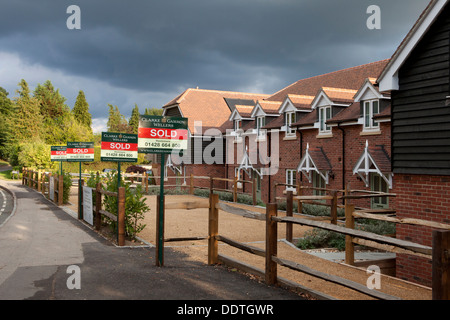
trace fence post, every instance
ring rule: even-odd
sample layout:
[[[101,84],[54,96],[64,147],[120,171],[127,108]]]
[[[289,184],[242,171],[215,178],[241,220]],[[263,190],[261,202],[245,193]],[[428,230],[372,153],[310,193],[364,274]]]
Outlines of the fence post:
[[[40,192],[42,191],[42,185],[41,178],[42,180],[42,175],[40,170],[38,170],[37,179],[38,183],[37,181],[37,191]]]
[[[272,260],[272,256],[277,256],[277,222],[272,220],[272,216],[277,216],[277,203],[268,203],[266,209],[266,245],[265,268],[265,281],[267,285],[275,285],[277,282],[277,264]]]
[[[433,235],[432,244],[432,300],[450,300],[450,231],[437,230],[433,230],[432,237]]]
[[[97,183],[95,196],[96,197],[95,204],[95,228],[97,231],[101,229],[101,216],[100,212],[102,205],[102,195],[100,191],[102,188],[102,187],[101,183]]]
[[[218,210],[215,205],[219,202],[219,194],[212,194],[209,198],[209,206],[208,241],[208,265],[218,264],[218,241],[216,236],[218,235]]]
[[[332,191],[331,194],[332,197],[331,202],[330,212],[331,214],[331,224],[337,225],[337,193],[336,191]]]
[[[214,185],[213,177],[211,176],[210,176],[210,197],[213,193]]]
[[[300,214],[302,214],[302,208],[303,202],[302,204],[301,200],[297,200],[297,212]],[[298,183],[297,186],[297,196],[301,196],[302,195],[302,191],[300,183]]]
[[[349,265],[354,265],[354,245],[352,241],[352,237],[346,234],[345,239],[345,263]],[[345,209],[345,223],[346,228],[349,228],[354,229],[354,218],[352,214],[354,210],[355,206],[352,204],[347,204],[346,202]]]
[[[118,190],[118,246],[124,246],[125,244],[125,188],[123,187],[119,187]]]
[[[287,191],[286,202],[286,216],[288,217],[292,217],[293,215],[293,191]],[[286,239],[287,241],[292,243],[293,239],[293,224],[289,222],[287,222],[286,225]]]
[[[58,175],[58,206],[59,206],[63,205],[63,180],[64,176],[62,175]]]
[[[57,193],[58,187],[57,189],[58,178],[58,174],[55,174],[55,176],[53,176],[53,187],[54,185],[53,192],[53,201],[56,205],[58,200],[57,197]]]
[[[233,194],[233,202],[237,202],[237,189],[238,177],[235,177],[234,179]]]
[[[253,178],[252,189],[252,196],[253,206],[256,206],[257,204],[257,179],[255,178]]]

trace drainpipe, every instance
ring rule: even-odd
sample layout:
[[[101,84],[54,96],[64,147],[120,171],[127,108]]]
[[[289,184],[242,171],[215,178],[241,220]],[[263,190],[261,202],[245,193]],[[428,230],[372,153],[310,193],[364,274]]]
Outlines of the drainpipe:
[[[269,129],[267,132],[267,137],[268,143],[267,147],[269,155],[269,157],[271,160],[272,162],[271,156],[272,158],[271,149],[271,133]],[[268,180],[268,189],[267,187],[268,193],[268,203],[271,203],[271,188],[270,190],[271,182],[271,174],[269,171]],[[270,168],[271,164],[270,164],[269,169],[270,171]]]
[[[337,127],[342,133],[342,189],[344,190],[346,186],[345,177],[345,138],[345,130],[339,125],[342,123],[338,123]]]
[[[303,156],[303,150],[302,152],[303,146],[303,133],[299,130],[297,129],[298,133],[299,131],[300,137],[300,144],[299,142],[300,150],[300,162]],[[300,173],[300,181],[302,181],[303,175],[304,174]]]

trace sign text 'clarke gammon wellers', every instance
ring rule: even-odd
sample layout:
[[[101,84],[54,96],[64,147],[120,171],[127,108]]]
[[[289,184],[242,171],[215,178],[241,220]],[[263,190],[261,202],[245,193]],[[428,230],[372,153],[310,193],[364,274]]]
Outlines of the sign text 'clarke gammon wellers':
[[[138,133],[139,137],[139,141],[138,148],[140,153],[171,153],[172,149],[182,150],[186,150],[188,146],[188,118],[141,115],[139,123],[139,129]]]
[[[138,136],[135,134],[115,133],[107,132],[102,132],[101,153],[101,161],[133,162],[137,162],[138,158]]]

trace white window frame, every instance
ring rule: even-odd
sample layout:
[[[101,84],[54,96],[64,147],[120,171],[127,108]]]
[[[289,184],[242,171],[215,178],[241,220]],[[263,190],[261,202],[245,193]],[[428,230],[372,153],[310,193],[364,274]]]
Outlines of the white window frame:
[[[286,169],[286,184],[289,185],[294,185],[292,186],[286,186],[286,191],[295,191],[296,189],[296,185],[297,181],[296,172],[298,172],[294,169]]]
[[[235,140],[236,142],[240,142],[242,139],[242,120],[240,119],[236,119],[234,122],[234,126]]]
[[[331,127],[326,124],[326,121],[332,118],[332,111],[331,106],[323,106],[325,107],[320,107],[318,108],[319,116],[319,133],[323,134],[332,132],[331,131]],[[329,117],[327,117],[327,111],[329,111]]]
[[[295,124],[296,119],[296,115],[295,111],[290,111],[292,112],[286,112],[285,115],[286,134],[288,136],[292,136],[296,134],[295,129],[290,127],[294,122]]]
[[[363,104],[363,131],[379,130],[379,123],[374,120],[373,117],[374,115],[379,114],[380,110],[380,103],[378,99],[373,99],[375,100],[367,100],[362,102]],[[377,110],[374,110],[374,104],[376,101]]]
[[[242,127],[242,120],[238,119],[237,118],[234,122],[234,126],[235,132],[238,132]]]
[[[265,126],[265,117],[263,116],[259,116],[256,118],[257,126],[256,125],[257,133],[257,137],[260,138],[264,138],[265,136],[266,131],[261,128]]]

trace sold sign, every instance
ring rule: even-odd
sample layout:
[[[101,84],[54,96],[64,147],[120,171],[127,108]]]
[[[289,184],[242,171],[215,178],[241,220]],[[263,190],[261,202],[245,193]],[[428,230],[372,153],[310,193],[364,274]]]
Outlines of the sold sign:
[[[138,131],[139,139],[139,152],[144,153],[171,153],[173,149],[180,150],[186,150],[188,147],[188,118],[140,115],[139,127]]]
[[[89,162],[94,161],[94,143],[92,142],[68,142],[67,145],[67,161],[72,162]]]
[[[137,162],[138,154],[138,136],[135,134],[111,133],[112,132],[102,132],[101,153],[101,161],[133,162]]]
[[[51,146],[51,161],[66,161],[67,157],[66,150],[66,146]]]

